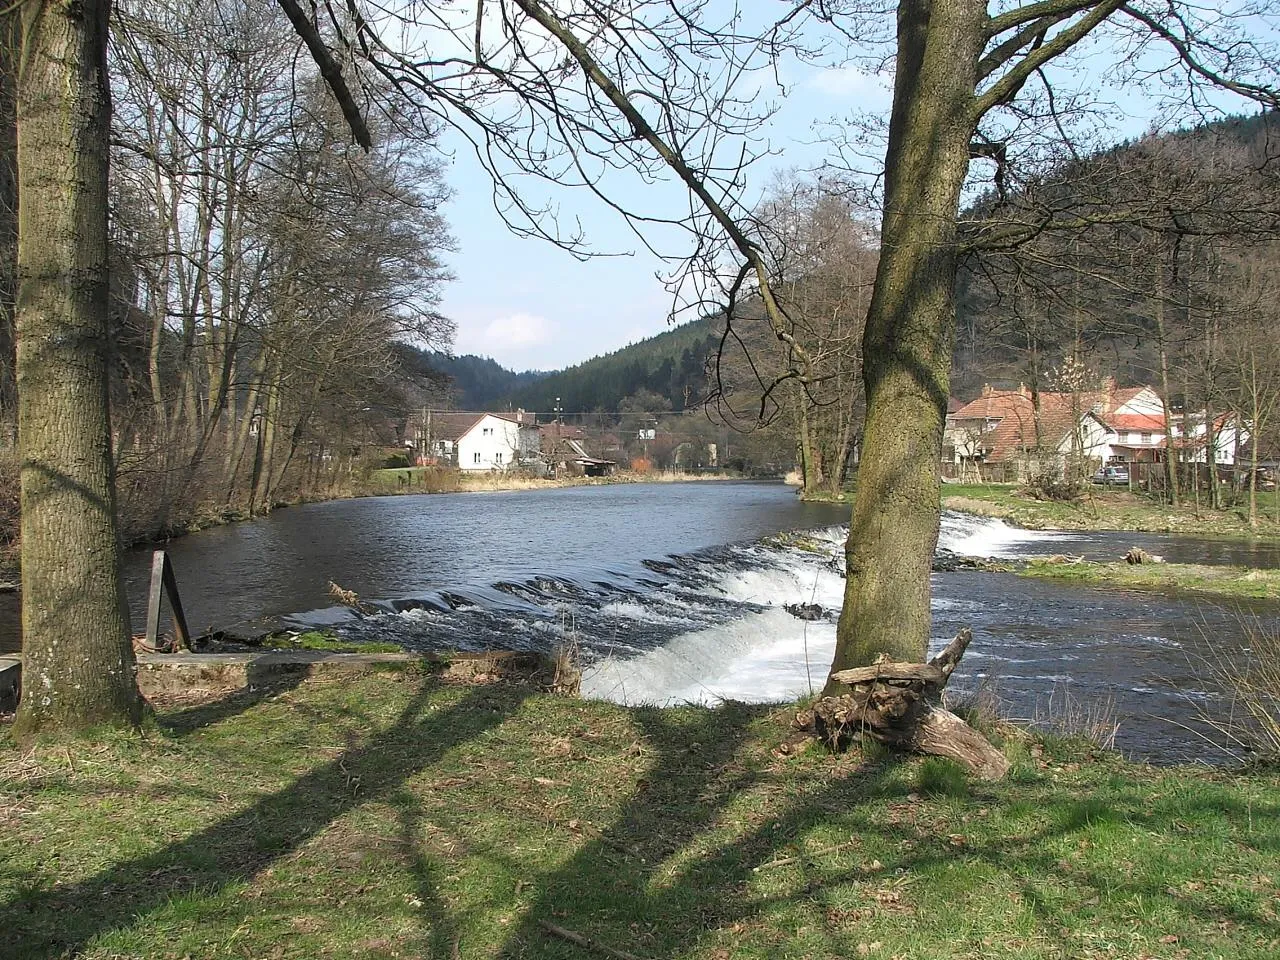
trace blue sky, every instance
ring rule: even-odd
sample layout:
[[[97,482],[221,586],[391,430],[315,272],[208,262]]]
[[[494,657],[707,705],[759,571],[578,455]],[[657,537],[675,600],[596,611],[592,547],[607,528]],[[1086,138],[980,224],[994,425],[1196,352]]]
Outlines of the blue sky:
[[[674,299],[657,276],[670,274],[673,266],[647,251],[616,214],[582,191],[558,191],[549,198],[560,204],[563,218],[578,217],[591,249],[616,254],[582,261],[544,241],[519,237],[509,232],[492,205],[489,178],[455,134],[442,143],[453,154],[446,175],[455,193],[445,212],[459,249],[447,258],[456,279],[446,287],[441,310],[457,322],[456,352],[489,356],[511,369],[560,369],[667,330]],[[750,205],[776,170],[817,164],[824,147],[814,144],[813,123],[856,110],[886,110],[890,100],[889,81],[852,70],[798,71],[765,133],[774,154],[760,160],[751,169],[746,199]],[[652,195],[657,188],[643,188],[619,179],[612,188],[629,205],[685,203],[683,190],[671,184],[660,199]],[[689,253],[688,240],[671,230],[648,235],[663,253],[676,258]]]

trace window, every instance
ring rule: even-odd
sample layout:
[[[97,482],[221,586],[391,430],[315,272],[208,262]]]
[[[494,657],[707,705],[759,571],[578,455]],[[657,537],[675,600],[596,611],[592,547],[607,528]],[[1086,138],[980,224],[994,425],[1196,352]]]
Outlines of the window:
[[[501,464],[503,461],[503,456],[502,452],[496,452],[495,455],[495,462]]]
[[[1152,441],[1152,432],[1143,432],[1141,435],[1141,442],[1144,444],[1150,444]]]
[[[473,456],[473,462],[477,464],[481,463],[481,453],[477,451]]]

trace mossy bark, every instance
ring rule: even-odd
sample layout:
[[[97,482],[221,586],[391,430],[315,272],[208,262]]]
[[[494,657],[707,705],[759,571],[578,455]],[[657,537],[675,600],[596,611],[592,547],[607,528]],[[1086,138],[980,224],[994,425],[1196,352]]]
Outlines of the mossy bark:
[[[16,403],[13,312],[16,286],[17,226],[16,135],[16,92],[17,60],[20,41],[18,12],[14,10],[0,10],[0,429],[4,443],[11,445],[16,441]]]
[[[832,672],[869,663],[882,653],[901,661],[923,661],[930,636],[930,572],[940,521],[939,464],[948,395],[955,320],[954,289],[957,265],[957,222],[960,192],[968,169],[970,141],[976,122],[974,103],[978,59],[985,39],[986,9],[967,0],[902,0],[898,9],[898,58],[888,146],[881,255],[864,337],[867,410],[863,451],[847,549],[847,582]],[[840,684],[828,683],[828,693],[839,692]]]
[[[15,728],[22,739],[41,732],[72,732],[102,723],[136,724],[141,712],[126,609],[119,576],[107,380],[107,151],[110,109],[106,56],[109,3],[104,0],[47,0],[21,5],[25,46],[18,91],[19,278],[16,314],[21,469],[24,662],[24,687]]]

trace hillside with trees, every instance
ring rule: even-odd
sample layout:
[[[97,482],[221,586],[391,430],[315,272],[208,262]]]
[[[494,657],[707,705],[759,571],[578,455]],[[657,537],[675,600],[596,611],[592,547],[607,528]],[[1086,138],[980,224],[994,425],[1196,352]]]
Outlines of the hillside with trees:
[[[542,377],[513,391],[507,399],[512,405],[539,411],[552,411],[558,398],[562,409],[571,413],[617,410],[623,398],[645,391],[663,398],[677,411],[697,408],[706,397],[706,363],[719,339],[714,320],[703,318],[686,323],[645,340]]]
[[[399,345],[397,350],[401,377],[411,384],[438,383],[440,394],[431,398],[431,404],[467,410],[495,409],[507,406],[513,394],[548,375],[541,371],[514,372],[503,367],[491,358],[471,354],[452,355],[437,351],[424,350],[408,345]]]

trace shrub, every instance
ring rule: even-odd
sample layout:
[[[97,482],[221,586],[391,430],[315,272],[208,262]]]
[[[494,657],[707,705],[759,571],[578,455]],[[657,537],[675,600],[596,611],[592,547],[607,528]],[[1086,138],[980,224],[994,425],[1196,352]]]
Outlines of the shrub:
[[[1119,729],[1114,698],[1110,696],[1095,699],[1083,700],[1073,695],[1067,686],[1056,686],[1051,692],[1047,704],[1043,707],[1037,706],[1032,724],[1041,730],[1063,738],[1085,741],[1104,750],[1114,750],[1116,737]]]

